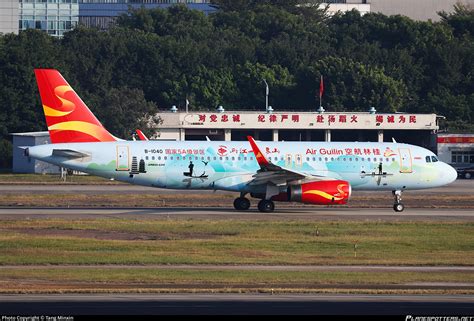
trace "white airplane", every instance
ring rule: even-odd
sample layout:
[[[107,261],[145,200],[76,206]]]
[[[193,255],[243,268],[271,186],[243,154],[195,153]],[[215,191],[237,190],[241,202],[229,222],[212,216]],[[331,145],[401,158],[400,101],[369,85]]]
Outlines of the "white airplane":
[[[392,191],[394,196],[394,211],[401,212],[404,208],[401,199],[402,191],[437,187],[452,183],[458,175],[450,165],[439,161],[436,155],[427,149],[412,145],[395,143],[357,142],[257,142],[250,136],[243,142],[209,141],[125,141],[117,138],[106,130],[57,70],[36,68],[35,72],[52,144],[30,147],[25,150],[25,154],[36,159],[74,170],[139,185],[175,189],[225,190],[240,193],[233,203],[236,210],[248,210],[251,203],[246,195],[259,199],[258,208],[261,212],[273,212],[275,201],[298,202],[320,205],[334,205],[347,203],[353,190]]]

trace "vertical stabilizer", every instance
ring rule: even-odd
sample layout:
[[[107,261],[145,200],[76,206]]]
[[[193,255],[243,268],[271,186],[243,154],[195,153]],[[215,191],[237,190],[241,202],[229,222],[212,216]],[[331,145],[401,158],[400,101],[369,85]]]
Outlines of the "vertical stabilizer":
[[[50,135],[51,143],[93,142],[99,142],[116,141],[117,139],[107,131],[86,105],[57,70],[51,69],[35,69],[35,73],[48,128]]]

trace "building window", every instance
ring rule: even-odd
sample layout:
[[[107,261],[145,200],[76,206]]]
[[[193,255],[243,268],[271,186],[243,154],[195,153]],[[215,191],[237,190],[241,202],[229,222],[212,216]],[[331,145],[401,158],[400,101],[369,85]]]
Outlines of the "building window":
[[[451,162],[454,163],[474,163],[474,151],[452,151],[452,157]]]

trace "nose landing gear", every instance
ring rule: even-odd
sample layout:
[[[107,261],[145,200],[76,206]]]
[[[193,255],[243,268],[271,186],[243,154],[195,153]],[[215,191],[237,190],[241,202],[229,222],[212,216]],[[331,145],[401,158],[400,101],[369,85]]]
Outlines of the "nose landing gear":
[[[402,191],[400,190],[393,190],[392,193],[394,197],[394,203],[393,208],[395,212],[401,212],[404,210],[404,206],[401,202],[402,197],[401,199]]]

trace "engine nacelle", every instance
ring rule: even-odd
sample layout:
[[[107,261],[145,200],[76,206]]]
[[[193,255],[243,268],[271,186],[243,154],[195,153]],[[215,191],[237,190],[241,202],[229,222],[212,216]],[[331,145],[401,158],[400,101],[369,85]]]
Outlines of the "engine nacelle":
[[[289,185],[287,194],[289,202],[290,201],[319,205],[342,204],[346,204],[351,195],[351,187],[349,182],[341,180],[330,180],[326,181],[319,181],[301,184],[302,185]]]

